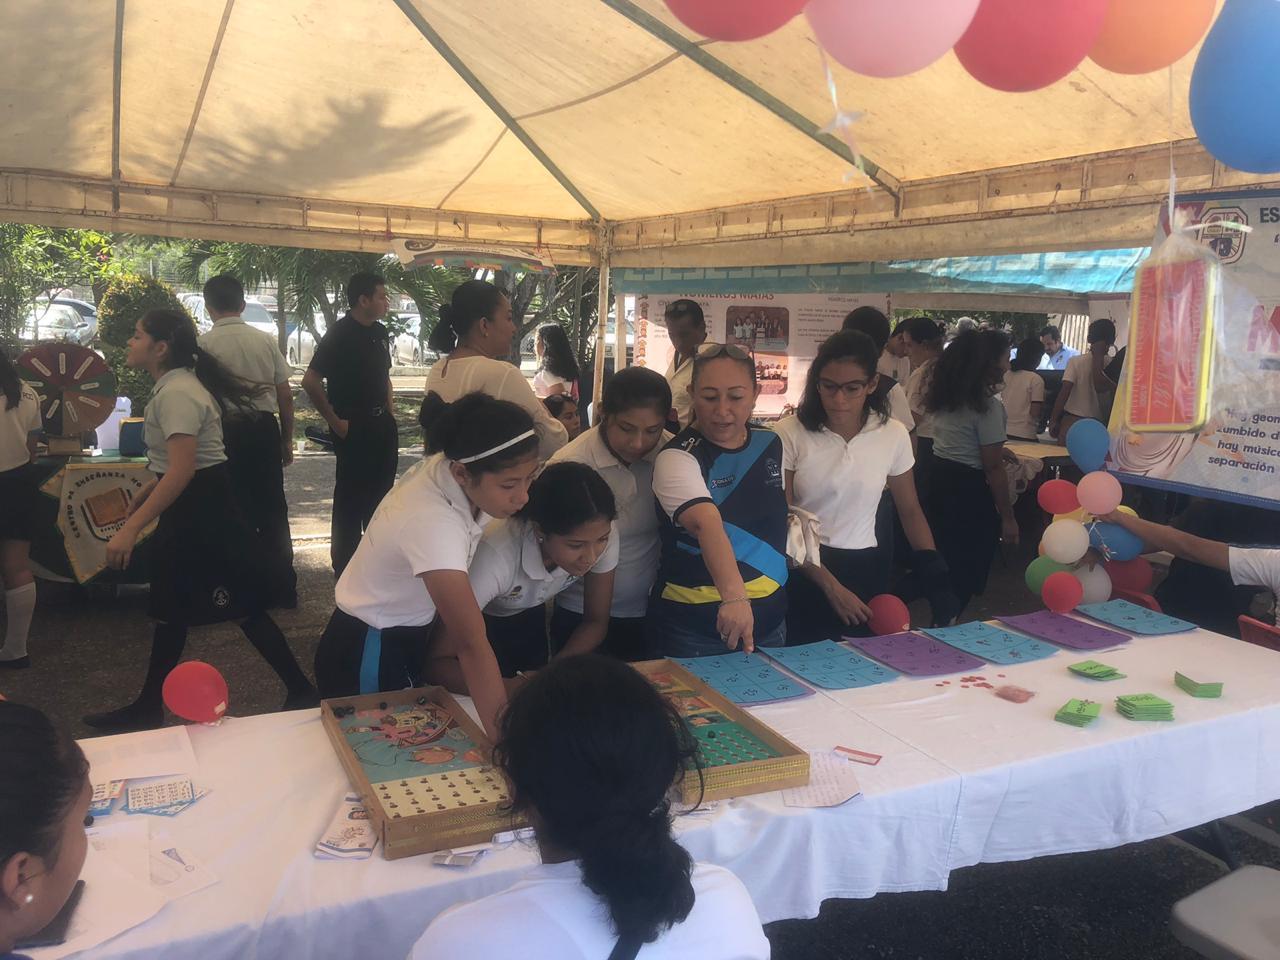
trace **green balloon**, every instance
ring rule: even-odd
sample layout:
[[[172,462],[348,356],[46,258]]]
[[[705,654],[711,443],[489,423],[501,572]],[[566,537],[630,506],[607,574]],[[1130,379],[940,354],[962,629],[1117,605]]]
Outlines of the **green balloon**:
[[[1027,586],[1036,596],[1040,596],[1044,582],[1052,573],[1063,571],[1069,571],[1073,569],[1072,565],[1059,563],[1047,556],[1040,556],[1027,567],[1025,574],[1025,581]]]

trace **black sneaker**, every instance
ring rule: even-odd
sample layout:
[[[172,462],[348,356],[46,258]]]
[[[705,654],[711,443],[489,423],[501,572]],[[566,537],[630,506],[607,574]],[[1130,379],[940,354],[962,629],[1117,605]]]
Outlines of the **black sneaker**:
[[[143,707],[135,703],[116,710],[82,716],[82,721],[88,726],[106,731],[117,732],[129,732],[161,728],[164,724],[164,711],[162,707],[154,709]]]

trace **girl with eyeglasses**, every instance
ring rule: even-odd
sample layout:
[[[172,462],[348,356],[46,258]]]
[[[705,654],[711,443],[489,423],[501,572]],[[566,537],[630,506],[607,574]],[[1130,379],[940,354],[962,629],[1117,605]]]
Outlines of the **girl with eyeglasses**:
[[[918,500],[912,474],[913,458],[909,431],[889,414],[884,395],[877,391],[879,350],[867,334],[843,330],[822,343],[807,375],[804,392],[795,416],[782,419],[774,427],[782,441],[784,481],[788,502],[819,517],[820,563],[806,562],[788,582],[787,642],[797,644],[862,633],[871,613],[865,601],[889,590],[890,567],[886,546],[877,539],[875,515],[887,484],[913,552],[913,568],[929,579],[929,594],[936,597],[947,591],[947,573]]]
[[[781,646],[785,643],[787,503],[783,489],[781,440],[771,431],[750,426],[749,419],[760,391],[751,355],[733,345],[706,342],[693,357],[690,388],[694,421],[667,444],[654,463],[653,489],[660,509],[661,563],[650,602],[647,628],[653,652],[666,656],[702,656],[758,646]]]

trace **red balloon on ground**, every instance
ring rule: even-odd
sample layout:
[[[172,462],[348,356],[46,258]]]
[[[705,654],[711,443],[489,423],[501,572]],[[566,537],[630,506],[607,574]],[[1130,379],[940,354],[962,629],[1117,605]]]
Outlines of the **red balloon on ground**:
[[[1067,514],[1077,510],[1080,506],[1076,485],[1064,479],[1052,479],[1042,484],[1037,493],[1037,501],[1042,508],[1052,515]]]
[[[1140,556],[1124,561],[1117,560],[1105,561],[1104,568],[1112,580],[1113,590],[1122,589],[1140,593],[1148,592],[1154,577],[1154,573],[1148,560],[1144,557]]]
[[[1072,573],[1060,571],[1052,574],[1046,579],[1042,588],[1042,599],[1050,610],[1057,613],[1065,613],[1075,608],[1083,600],[1083,585]]]
[[[870,599],[867,603],[872,612],[869,625],[874,634],[881,636],[900,632],[910,629],[910,612],[901,599],[891,594],[881,594]]]
[[[667,7],[687,27],[708,38],[726,41],[744,41],[764,36],[780,28],[803,10],[808,0],[666,0]]]
[[[211,723],[220,720],[227,710],[228,688],[225,680],[218,670],[205,662],[190,661],[179,664],[165,679],[162,692],[164,701],[171,711],[186,720],[203,723]]]
[[[1048,86],[1065,76],[1081,62],[1100,36],[1111,0],[982,0],[974,19],[954,48],[954,52],[964,67],[975,79],[992,88],[1009,92],[1025,92]]]

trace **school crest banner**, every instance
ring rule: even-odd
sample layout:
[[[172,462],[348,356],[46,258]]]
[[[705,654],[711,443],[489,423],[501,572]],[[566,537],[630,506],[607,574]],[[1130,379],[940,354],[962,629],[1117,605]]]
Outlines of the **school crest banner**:
[[[128,516],[129,505],[153,477],[144,463],[70,464],[52,474],[41,486],[41,492],[59,501],[57,525],[72,574],[77,582],[85,583],[106,569],[106,547],[111,538],[120,530]],[[144,531],[138,542],[149,536],[154,529],[154,523]]]

